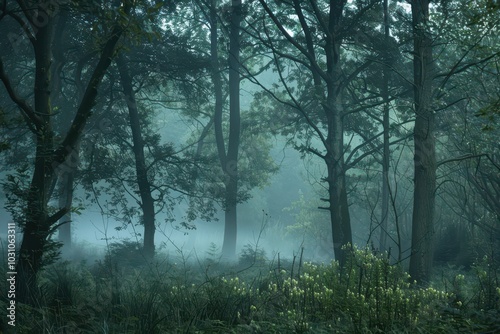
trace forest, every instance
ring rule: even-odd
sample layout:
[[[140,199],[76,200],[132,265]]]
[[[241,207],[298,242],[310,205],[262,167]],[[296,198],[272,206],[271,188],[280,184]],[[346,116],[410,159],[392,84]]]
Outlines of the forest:
[[[500,333],[500,1],[496,0],[111,0],[0,0],[0,266],[5,275],[0,284],[1,333]]]

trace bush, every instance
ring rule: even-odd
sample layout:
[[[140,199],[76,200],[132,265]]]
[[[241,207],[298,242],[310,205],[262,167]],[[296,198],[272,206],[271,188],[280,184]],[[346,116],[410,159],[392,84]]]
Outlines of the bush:
[[[319,265],[305,262],[301,274],[295,277],[282,269],[278,279],[270,283],[264,298],[278,300],[277,315],[285,321],[294,324],[295,331],[302,331],[308,329],[310,323],[329,323],[335,327],[347,325],[349,331],[359,332],[374,331],[386,332],[398,328],[416,328],[422,325],[421,320],[431,321],[439,317],[436,306],[445,302],[447,297],[446,293],[438,291],[432,288],[422,289],[408,282],[409,276],[398,267],[390,265],[384,255],[374,255],[371,251],[354,249],[350,255],[345,268],[340,269],[337,262]]]
[[[127,266],[134,267],[138,267],[142,266],[146,264],[146,259],[142,252],[143,247],[141,243],[138,242],[126,240],[118,243],[113,243],[109,245],[109,249],[105,257],[104,262],[107,266],[111,265],[121,267]]]
[[[494,332],[500,329],[498,318],[498,290],[490,297],[486,286],[495,284],[493,271],[486,271],[489,259],[476,265],[477,282],[484,290],[475,289],[473,297],[467,292],[474,285],[459,274],[443,289],[419,287],[409,281],[409,277],[400,267],[391,265],[384,254],[374,254],[369,250],[354,249],[350,252],[345,268],[340,268],[337,262],[326,264],[306,263],[277,268],[263,274],[256,266],[241,272],[241,265],[220,267],[217,272],[209,271],[208,267],[197,270],[185,263],[178,265],[167,260],[138,269],[116,272],[109,276],[93,275],[85,266],[73,266],[65,262],[49,268],[42,273],[41,285],[45,294],[38,309],[19,304],[18,333],[61,332],[98,333],[189,333],[194,332],[217,333],[345,333],[418,332],[422,333],[467,331]],[[479,313],[473,306],[494,307]],[[5,300],[0,299],[0,306],[5,307]],[[255,254],[249,253],[251,259]]]
[[[240,254],[239,259],[239,264],[242,266],[251,266],[255,265],[258,266],[262,266],[267,263],[267,259],[265,250],[254,247],[250,244],[246,244],[243,248]]]

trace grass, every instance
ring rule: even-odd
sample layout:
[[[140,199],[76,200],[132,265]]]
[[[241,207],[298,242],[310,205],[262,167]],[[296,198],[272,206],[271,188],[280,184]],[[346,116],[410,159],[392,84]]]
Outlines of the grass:
[[[491,268],[491,262],[486,258],[476,264],[466,275],[454,268],[445,268],[432,287],[422,288],[410,283],[408,275],[399,267],[390,265],[384,255],[376,255],[368,250],[355,249],[343,270],[334,262],[321,264],[305,262],[299,257],[289,261],[281,259],[267,260],[264,252],[247,247],[241,255],[239,263],[223,264],[214,256],[190,262],[181,256],[175,258],[158,255],[154,263],[146,264],[137,257],[124,261],[123,255],[136,245],[124,244],[115,247],[106,258],[93,264],[60,262],[46,268],[40,279],[40,288],[43,293],[37,308],[18,304],[16,333],[457,333],[493,333],[500,330],[498,312],[500,292],[495,281],[498,271]],[[2,295],[0,308],[6,309],[6,301]]]

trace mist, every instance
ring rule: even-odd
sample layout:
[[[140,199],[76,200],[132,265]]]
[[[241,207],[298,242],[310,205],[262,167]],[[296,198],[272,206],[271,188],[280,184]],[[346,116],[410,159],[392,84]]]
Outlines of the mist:
[[[195,332],[278,333],[455,331],[495,332],[499,327],[500,155],[499,6],[497,1],[326,1],[117,1],[111,2],[21,1],[0,4],[0,232],[1,266],[7,274],[0,303],[6,314],[1,323],[4,332],[160,333]]]

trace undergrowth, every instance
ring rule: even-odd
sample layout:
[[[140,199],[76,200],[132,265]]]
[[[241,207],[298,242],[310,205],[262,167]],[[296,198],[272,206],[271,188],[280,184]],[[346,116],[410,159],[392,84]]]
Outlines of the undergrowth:
[[[60,262],[45,269],[40,278],[40,287],[43,293],[36,308],[18,304],[16,332],[21,333],[436,333],[476,332],[486,333],[500,330],[498,315],[500,291],[497,280],[498,270],[487,257],[478,262],[466,277],[450,268],[431,287],[423,288],[411,283],[407,274],[399,267],[390,264],[384,254],[374,254],[369,250],[353,249],[344,268],[340,268],[337,262],[323,264],[309,263],[296,256],[290,261],[280,259],[268,260],[263,252],[246,247],[238,263],[231,265],[222,263],[213,257],[191,263],[182,257],[171,258],[158,256],[154,263],[140,264],[136,257],[132,263],[121,262],[124,250],[116,246],[115,251],[93,265]],[[0,302],[4,310],[7,302],[2,298]],[[124,243],[125,248],[136,247]]]

